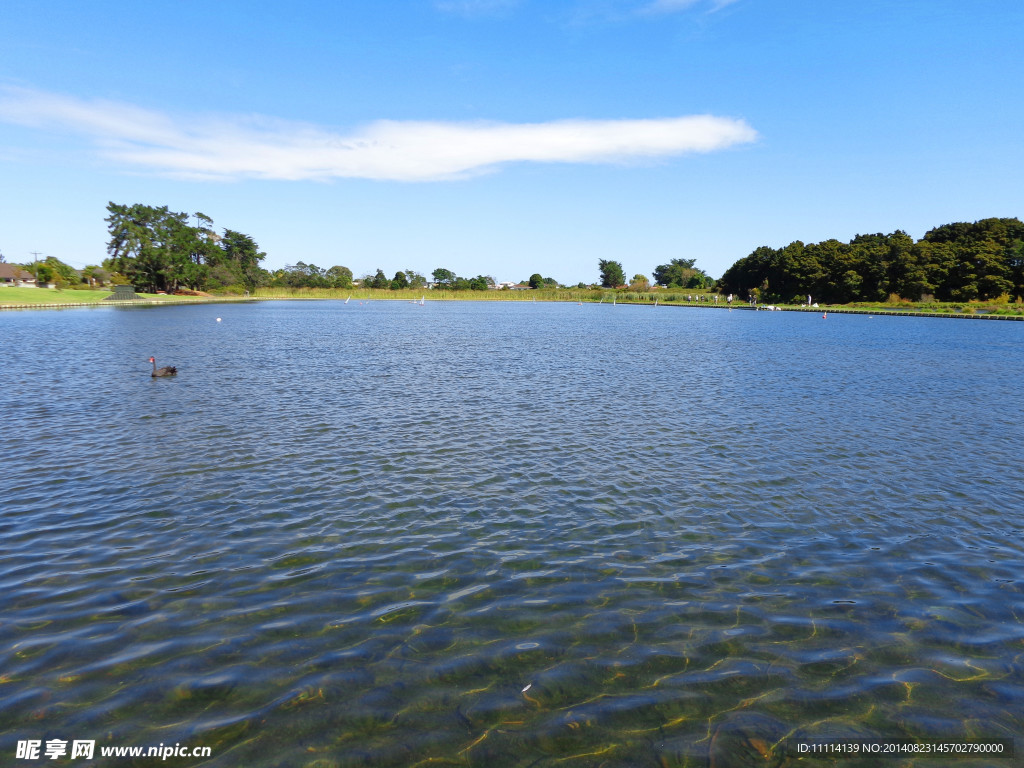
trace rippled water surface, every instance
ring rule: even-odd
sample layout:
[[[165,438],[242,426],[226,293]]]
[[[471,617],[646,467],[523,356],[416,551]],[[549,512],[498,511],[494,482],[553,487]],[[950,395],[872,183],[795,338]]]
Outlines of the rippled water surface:
[[[676,308],[521,303],[269,302],[261,304],[4,313],[0,445],[0,763],[14,762],[17,740],[92,739],[99,745],[207,745],[206,760],[171,758],[166,765],[326,768],[333,766],[692,766],[831,765],[832,759],[798,759],[784,747],[799,738],[1013,739],[1024,756],[1024,600],[1022,596],[1024,324]],[[105,760],[39,760],[35,764],[156,765],[157,758]],[[175,379],[150,379],[148,356],[180,369]],[[943,766],[944,760],[896,759],[886,764]],[[957,766],[1015,764],[989,760],[953,760]]]

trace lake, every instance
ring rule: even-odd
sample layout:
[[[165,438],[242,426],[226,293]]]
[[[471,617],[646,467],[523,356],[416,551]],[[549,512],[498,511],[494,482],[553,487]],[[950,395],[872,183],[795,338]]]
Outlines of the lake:
[[[0,590],[0,762],[22,765],[156,765],[160,758],[100,757],[101,746],[209,746],[207,758],[171,757],[166,765],[328,768],[343,766],[680,766],[878,765],[874,758],[796,755],[798,742],[1012,740],[1024,751],[1024,477],[1020,448],[1024,430],[1024,324],[668,307],[484,302],[366,302],[355,300],[2,312]],[[19,741],[95,740],[96,758],[14,760]],[[1014,765],[1014,759],[901,756],[886,765]],[[174,379],[151,379],[149,356],[180,371]]]

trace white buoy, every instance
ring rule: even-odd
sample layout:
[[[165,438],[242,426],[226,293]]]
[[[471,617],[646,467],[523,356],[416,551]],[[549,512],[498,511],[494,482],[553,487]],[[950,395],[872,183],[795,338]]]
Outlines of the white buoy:
[[[217,319],[216,317],[216,322],[220,323],[222,319],[219,316]]]

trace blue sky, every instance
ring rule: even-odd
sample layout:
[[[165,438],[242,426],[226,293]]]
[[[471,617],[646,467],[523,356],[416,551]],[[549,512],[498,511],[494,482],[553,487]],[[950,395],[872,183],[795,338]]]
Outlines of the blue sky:
[[[298,262],[348,266],[356,274],[449,268],[461,275],[519,281],[536,272],[566,283],[595,281],[598,259],[619,260],[630,277],[677,257],[692,258],[713,277],[756,247],[903,229],[916,238],[943,223],[1024,215],[1024,3],[1011,0],[358,0],[327,2],[155,2],[7,0],[0,26],[0,248],[9,262],[26,261],[37,251],[80,267],[105,258],[107,202],[142,203],[210,215],[218,225],[251,234],[266,252],[268,269]]]

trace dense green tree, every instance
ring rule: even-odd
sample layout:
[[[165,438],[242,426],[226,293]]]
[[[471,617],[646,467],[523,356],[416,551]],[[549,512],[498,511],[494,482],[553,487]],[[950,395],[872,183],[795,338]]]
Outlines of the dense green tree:
[[[204,264],[192,256],[204,248],[197,231],[187,225],[187,214],[170,212],[166,206],[156,208],[138,204],[130,206],[109,203],[110,216],[106,219],[111,237],[108,246],[109,257],[103,264],[129,277],[136,289],[147,291],[172,290],[184,286],[194,288],[204,287],[208,272]]]
[[[1006,293],[1014,297],[1024,295],[1020,272],[1021,247],[1024,242],[1024,223],[1015,218],[990,218],[971,223],[961,222],[944,225],[927,232],[919,246],[929,245],[923,252],[929,257],[921,266],[935,287],[936,298],[943,300],[995,299]]]
[[[670,260],[669,264],[656,266],[653,272],[655,283],[662,286],[669,287],[699,289],[709,287],[712,280],[704,271],[696,267],[696,259],[683,259],[678,258]]]
[[[646,275],[640,274],[635,274],[629,286],[631,290],[640,291],[645,291],[650,289],[650,282]]]
[[[541,274],[537,273],[533,273],[528,280],[528,284],[531,289],[539,289],[544,287],[544,279]]]
[[[52,256],[48,256],[45,263],[53,268],[59,285],[73,285],[81,282],[81,275],[71,266]]]
[[[953,223],[931,230],[916,244],[907,233],[858,235],[846,245],[834,239],[807,245],[797,241],[779,250],[761,246],[728,268],[720,281],[720,290],[747,296],[753,287],[763,288],[765,280],[770,287],[762,298],[780,301],[802,300],[807,294],[826,303],[887,300],[891,295],[916,300],[929,296],[945,301],[991,300],[1003,295],[1024,296],[1024,223],[1017,219],[987,219],[972,223]]]
[[[409,282],[406,274],[402,271],[397,271],[390,284],[390,288],[393,290],[401,290],[409,287]]]
[[[300,261],[293,265],[289,265],[275,274],[272,284],[292,288],[329,288],[333,286],[325,270],[314,265]]]
[[[425,287],[427,282],[426,278],[421,274],[414,270],[406,269],[404,271],[408,281],[410,288],[417,289],[421,289]]]
[[[227,266],[228,270],[246,289],[251,291],[259,284],[264,274],[263,270],[259,267],[259,263],[265,258],[266,254],[260,251],[258,245],[253,238],[248,235],[225,228],[223,237],[219,239],[220,254],[211,249],[208,261],[212,261],[215,254],[218,263]]]
[[[103,267],[126,276],[137,289],[150,291],[171,290],[184,287],[202,290],[215,273],[217,282],[223,285],[239,283],[251,288],[266,277],[258,264],[265,256],[250,236],[226,229],[222,238],[212,230],[212,219],[201,213],[194,214],[199,226],[189,226],[189,214],[170,211],[166,206],[156,207],[135,204],[130,206],[112,203],[108,203],[108,256]]]
[[[58,289],[79,284],[82,280],[80,274],[71,266],[52,256],[47,256],[44,261],[37,264],[37,280],[42,283],[54,283]],[[46,266],[45,274],[47,279],[40,278],[38,270]]]
[[[601,287],[612,288],[625,284],[625,276],[622,264],[616,261],[604,260],[599,260],[599,269],[601,277]]]
[[[1014,242],[1006,247],[1006,253],[1005,258],[1010,271],[1010,278],[1013,287],[1010,295],[1018,301],[1024,301],[1024,238]]]
[[[443,288],[448,287],[454,287],[456,276],[454,272],[444,268],[438,268],[432,271],[433,280],[438,286]]]
[[[470,290],[487,290],[494,285],[493,277],[480,275],[473,278],[466,278],[458,276],[452,271],[443,268],[439,268],[434,270],[432,274],[435,281],[439,287],[457,291]]]
[[[328,268],[325,275],[331,284],[331,287],[341,289],[351,289],[353,286],[353,273],[348,267],[336,265]]]

